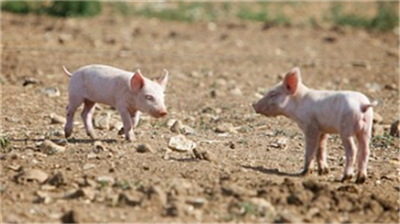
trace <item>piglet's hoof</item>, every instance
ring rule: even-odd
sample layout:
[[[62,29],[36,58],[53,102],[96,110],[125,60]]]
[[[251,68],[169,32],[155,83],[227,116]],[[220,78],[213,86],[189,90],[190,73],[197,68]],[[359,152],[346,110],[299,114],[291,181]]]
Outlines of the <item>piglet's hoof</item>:
[[[318,174],[320,175],[324,175],[329,174],[330,171],[328,167],[323,167],[325,168],[318,169]]]
[[[311,169],[304,169],[300,174],[300,176],[307,176],[313,173],[313,170]]]
[[[352,177],[352,175],[344,175],[342,179],[341,178],[341,182],[345,182],[349,181]]]
[[[366,176],[364,175],[358,175],[355,183],[357,184],[361,184],[365,183],[366,179]]]

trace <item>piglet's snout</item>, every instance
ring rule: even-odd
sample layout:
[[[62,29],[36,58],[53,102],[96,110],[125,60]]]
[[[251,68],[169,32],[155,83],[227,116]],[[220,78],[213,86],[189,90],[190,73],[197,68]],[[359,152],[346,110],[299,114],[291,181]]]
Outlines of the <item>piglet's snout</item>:
[[[166,116],[168,114],[167,110],[163,109],[163,110],[158,111],[159,116],[162,117]]]
[[[256,113],[260,113],[259,109],[259,105],[257,103],[253,103],[252,106],[254,109]]]

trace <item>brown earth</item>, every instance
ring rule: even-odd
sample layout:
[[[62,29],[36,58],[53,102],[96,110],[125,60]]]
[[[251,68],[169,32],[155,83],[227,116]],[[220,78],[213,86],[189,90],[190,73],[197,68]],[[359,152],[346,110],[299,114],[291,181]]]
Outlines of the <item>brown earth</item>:
[[[375,111],[383,117],[384,134],[388,132],[387,126],[397,119],[399,98],[398,75],[399,71],[398,36],[392,32],[383,33],[367,32],[363,30],[325,27],[313,28],[307,26],[273,27],[264,30],[262,23],[231,20],[215,24],[203,22],[194,23],[170,22],[153,19],[111,16],[105,15],[89,19],[58,19],[35,15],[21,16],[2,12],[1,18],[1,88],[1,134],[11,138],[10,147],[1,149],[1,222],[297,222],[399,222],[399,139],[390,137],[373,137],[367,182],[358,186],[353,180],[346,183],[340,182],[344,164],[344,151],[338,136],[331,136],[328,142],[328,161],[331,171],[329,175],[319,176],[314,173],[307,177],[298,176],[303,164],[303,134],[293,122],[285,118],[266,118],[255,114],[250,105],[261,93],[280,80],[283,74],[294,66],[300,66],[305,84],[316,89],[347,90],[359,91],[380,102]],[[169,70],[170,76],[166,98],[169,114],[166,118],[156,119],[144,116],[136,132],[136,142],[129,143],[115,130],[96,130],[104,148],[99,150],[86,135],[78,111],[73,136],[68,142],[63,141],[63,124],[51,124],[50,113],[66,116],[68,77],[62,73],[61,66],[65,65],[72,71],[91,63],[106,64],[132,71],[139,68],[146,77],[155,78],[161,75],[163,67]],[[197,154],[172,152],[168,148],[168,140],[175,135],[165,124],[171,119],[178,119],[196,132],[185,137],[197,142]],[[44,152],[40,146],[45,138],[66,146],[63,152]],[[119,120],[118,113],[110,106],[100,105],[95,117],[107,110],[113,119]],[[46,87],[59,88],[60,96],[50,97],[41,92]],[[148,144],[152,150],[143,154],[136,151],[137,144]]]

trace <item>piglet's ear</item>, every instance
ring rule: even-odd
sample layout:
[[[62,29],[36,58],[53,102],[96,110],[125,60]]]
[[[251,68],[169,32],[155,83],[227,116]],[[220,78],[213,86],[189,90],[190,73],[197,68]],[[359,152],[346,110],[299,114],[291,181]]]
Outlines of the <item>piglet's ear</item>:
[[[163,91],[165,91],[167,83],[168,83],[169,72],[165,69],[164,68],[164,72],[165,72],[163,76],[160,77],[157,81],[161,86],[163,89]]]
[[[292,95],[296,94],[298,87],[301,82],[301,76],[300,69],[297,67],[294,68],[286,74],[286,75],[283,82],[283,88],[291,95]]]
[[[145,81],[140,71],[141,70],[137,70],[132,77],[130,81],[131,88],[133,92],[137,92],[141,90],[142,89],[144,85],[144,81]]]

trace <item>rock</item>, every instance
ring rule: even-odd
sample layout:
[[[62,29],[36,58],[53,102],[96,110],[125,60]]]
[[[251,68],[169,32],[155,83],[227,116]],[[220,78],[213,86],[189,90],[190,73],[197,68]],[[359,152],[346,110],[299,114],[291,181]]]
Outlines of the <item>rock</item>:
[[[131,206],[137,206],[141,204],[143,199],[143,197],[139,195],[139,193],[135,191],[134,192],[130,192],[124,191],[126,192],[122,192],[119,194],[118,203],[121,204],[125,204]]]
[[[372,128],[372,135],[375,136],[383,136],[384,134],[384,127],[383,125],[375,124],[374,124]]]
[[[183,125],[181,129],[181,133],[185,135],[191,135],[195,134],[195,130],[192,128],[186,125]]]
[[[377,93],[381,91],[381,88],[379,84],[377,83],[366,83],[365,85],[367,89],[368,92],[371,93]]]
[[[288,138],[284,137],[279,137],[276,141],[270,144],[270,146],[271,146],[275,148],[286,150],[288,146]]]
[[[84,193],[82,189],[72,189],[65,192],[64,197],[64,199],[76,199],[84,196]]]
[[[206,161],[217,163],[217,159],[218,160],[216,156],[212,153],[208,151],[202,150],[196,148],[192,150],[194,151],[193,152],[195,156],[195,158],[202,160],[208,160]]]
[[[40,92],[45,95],[49,97],[55,97],[60,96],[60,92],[58,88],[56,87],[48,87],[41,89]]]
[[[87,156],[87,157],[89,160],[92,159],[99,159],[100,157],[95,153],[89,153]]]
[[[180,134],[181,132],[182,126],[183,126],[181,121],[180,120],[176,120],[170,128],[170,129],[173,133],[177,133]]]
[[[47,183],[54,186],[58,187],[65,184],[63,176],[61,172],[58,172],[55,174],[47,180]]]
[[[91,187],[85,187],[80,189],[82,190],[84,196],[90,200],[91,201],[93,201],[95,198],[97,193],[95,189]]]
[[[390,135],[395,137],[399,137],[400,127],[400,121],[398,120],[394,122],[393,122],[390,127],[390,131],[389,133]]]
[[[357,67],[361,67],[365,68],[369,70],[371,69],[371,67],[368,62],[364,61],[353,61],[352,64],[352,66]]]
[[[221,124],[220,124],[216,127],[215,132],[218,133],[235,133],[236,131],[234,127],[231,123],[223,123]]]
[[[111,114],[108,112],[102,112],[100,115],[95,118],[94,122],[94,126],[98,129],[105,130],[109,130],[110,128],[110,122]]]
[[[62,116],[58,115],[54,113],[52,113],[51,115],[50,113],[51,124],[65,124],[66,122],[66,118]]]
[[[109,187],[110,186],[113,185],[115,181],[113,177],[109,176],[101,176],[97,177],[97,182],[102,184],[103,183],[107,183]]]
[[[204,206],[207,202],[208,201],[204,198],[198,197],[192,197],[189,196],[185,197],[185,203],[189,204],[196,208],[200,208]]]
[[[283,211],[279,213],[274,221],[276,223],[304,223],[304,222],[301,218],[286,210]]]
[[[236,87],[237,88],[232,89],[228,92],[231,92],[229,93],[235,96],[242,96],[243,94],[240,88]]]
[[[23,83],[23,85],[24,87],[30,85],[41,84],[42,82],[32,77],[28,77],[27,79],[26,77]]]
[[[87,163],[83,165],[83,170],[87,170],[95,168],[95,164],[93,164]]]
[[[374,124],[381,123],[383,120],[382,116],[376,112],[374,110],[373,117],[373,122]]]
[[[51,155],[53,155],[57,153],[63,152],[65,151],[65,147],[58,145],[49,140],[46,140],[42,142],[40,146],[40,151],[41,151],[46,154]]]
[[[169,148],[175,151],[182,152],[189,152],[196,148],[196,144],[195,142],[188,139],[183,135],[179,134],[170,138],[168,145]]]
[[[167,195],[165,191],[159,186],[153,186],[152,189],[152,191],[156,193],[159,199],[159,201],[164,208],[167,205],[168,201]]]
[[[174,125],[177,120],[178,119],[168,119],[165,124],[165,126],[169,129]]]
[[[257,210],[259,214],[265,214],[264,216],[270,217],[272,218],[276,216],[276,210],[274,206],[268,201],[262,198],[251,198],[250,201],[253,204],[257,206]]]
[[[36,180],[37,181],[40,183],[44,183],[48,178],[48,174],[43,171],[39,169],[28,169],[30,170],[23,171],[23,176],[22,176],[25,180],[30,181]]]
[[[20,165],[9,165],[8,168],[14,171],[21,171],[22,170],[22,166]]]
[[[123,128],[123,126],[122,122],[118,121],[120,120],[114,119],[110,119],[109,124],[110,131],[111,130],[121,130],[119,129]]]
[[[99,153],[103,151],[105,151],[105,147],[103,145],[101,141],[95,141],[94,144],[93,152],[95,153]]]
[[[78,223],[80,222],[78,218],[77,217],[76,212],[72,211],[74,210],[69,210],[71,211],[67,211],[63,216],[62,214],[61,221],[63,223]]]
[[[252,189],[248,189],[246,188],[232,183],[232,184],[227,185],[222,187],[222,192],[226,195],[231,195],[237,197],[252,197],[257,196],[257,191]]]
[[[148,152],[152,153],[153,151],[152,147],[148,144],[140,144],[136,147],[136,151],[139,153],[144,153]]]
[[[58,39],[59,43],[63,44],[71,40],[72,39],[72,35],[70,34],[63,33],[65,34],[60,34],[59,38]]]

